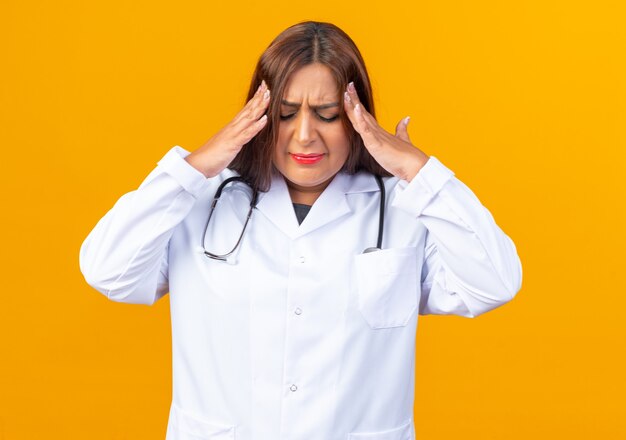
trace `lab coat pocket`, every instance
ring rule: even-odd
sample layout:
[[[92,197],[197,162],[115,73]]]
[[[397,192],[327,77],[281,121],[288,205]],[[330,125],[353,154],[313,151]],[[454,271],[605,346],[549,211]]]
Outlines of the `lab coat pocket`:
[[[170,414],[170,418],[168,424],[167,440],[235,440],[235,426],[202,419],[183,410],[172,403]]]
[[[349,433],[348,440],[414,440],[414,431],[411,419],[409,421],[395,428],[389,430],[372,432],[358,432]]]
[[[375,329],[405,326],[417,308],[419,283],[418,285],[417,247],[402,247],[385,249],[369,253],[360,254],[355,257],[356,284],[359,310],[370,326]]]

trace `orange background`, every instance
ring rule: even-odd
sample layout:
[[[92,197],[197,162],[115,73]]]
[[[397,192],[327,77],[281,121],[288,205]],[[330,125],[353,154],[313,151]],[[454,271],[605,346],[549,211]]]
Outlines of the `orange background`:
[[[392,133],[399,118],[410,115],[409,133],[415,145],[438,158],[476,193],[517,247],[524,268],[523,288],[511,303],[473,320],[454,316],[422,316],[419,327],[415,410],[417,439],[626,439],[625,325],[626,291],[620,275],[624,273],[625,225],[626,14],[619,1],[530,1],[345,2],[320,0],[315,2],[242,1],[221,6],[211,2],[100,1],[4,2],[0,7],[2,47],[1,94],[2,263],[4,284],[0,312],[0,439],[164,439],[171,394],[171,346],[168,296],[151,307],[113,303],[87,285],[78,268],[78,252],[83,239],[120,196],[137,187],[165,153],[176,144],[193,151],[231,119],[241,107],[257,57],[280,31],[299,21],[310,19],[333,22],[345,30],[360,47],[372,78],[379,122]]]

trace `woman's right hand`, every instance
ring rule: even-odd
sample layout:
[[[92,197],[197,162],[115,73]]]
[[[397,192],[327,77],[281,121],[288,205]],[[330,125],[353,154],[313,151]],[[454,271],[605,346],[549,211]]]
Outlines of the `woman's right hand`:
[[[185,160],[201,172],[208,178],[216,176],[229,165],[244,145],[252,139],[265,126],[268,116],[264,114],[270,101],[270,93],[264,79],[253,97],[233,119],[233,120],[208,140],[202,146],[185,157]]]

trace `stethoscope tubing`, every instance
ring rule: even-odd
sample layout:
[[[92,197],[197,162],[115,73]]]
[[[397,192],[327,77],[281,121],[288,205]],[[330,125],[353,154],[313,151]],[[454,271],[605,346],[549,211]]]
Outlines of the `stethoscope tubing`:
[[[256,207],[258,199],[258,190],[251,187],[252,191],[252,196],[250,204],[250,208],[240,235],[235,245],[232,250],[225,254],[217,254],[208,252],[204,246],[206,234],[210,220],[224,188],[230,183],[235,181],[239,181],[249,186],[243,177],[239,176],[234,176],[224,180],[218,187],[213,199],[202,238],[202,247],[205,255],[210,258],[222,261],[227,261],[227,259],[237,248],[241,242],[245,231],[253,211]],[[367,253],[377,251],[382,249],[383,234],[384,226],[384,214],[386,193],[383,181],[381,176],[375,174],[374,176],[380,191],[379,219],[377,239],[376,247],[370,247],[365,249],[362,253]]]

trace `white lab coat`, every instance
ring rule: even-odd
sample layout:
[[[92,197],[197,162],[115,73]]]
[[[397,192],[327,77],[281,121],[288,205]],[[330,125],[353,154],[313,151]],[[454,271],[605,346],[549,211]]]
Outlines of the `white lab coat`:
[[[218,184],[236,173],[227,169],[209,180],[183,159],[190,152],[174,145],[137,189],[122,196],[87,236],[80,250],[80,268],[88,284],[115,302],[152,304],[169,291],[173,350],[173,391],[166,440],[347,440],[413,440],[415,436],[413,417],[415,342],[418,314],[454,314],[472,318],[510,301],[521,287],[522,268],[515,246],[471,190],[433,155],[410,183],[394,177],[384,179],[387,196],[383,251],[361,254],[365,248],[376,245],[380,193],[373,175],[338,173],[299,226],[284,179],[276,175],[269,192],[261,194],[239,249],[229,263],[206,258],[201,243],[210,204]],[[208,252],[225,253],[235,244],[248,211],[250,189],[239,182],[225,189],[204,238]]]

